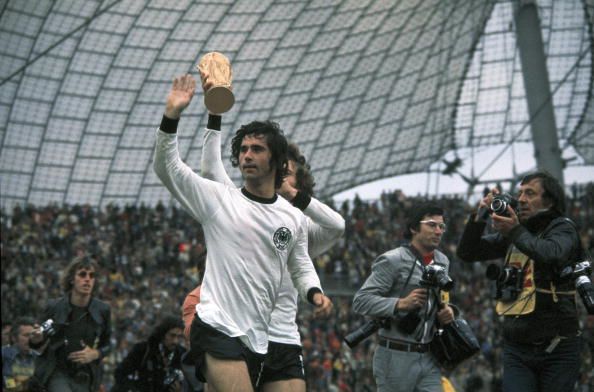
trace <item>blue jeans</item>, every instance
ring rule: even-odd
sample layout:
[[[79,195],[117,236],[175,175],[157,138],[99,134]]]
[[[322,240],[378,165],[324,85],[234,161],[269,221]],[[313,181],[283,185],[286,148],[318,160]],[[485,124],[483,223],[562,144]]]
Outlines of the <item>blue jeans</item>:
[[[562,340],[550,354],[545,351],[549,343],[540,345],[526,344],[518,344],[510,342],[504,342],[503,365],[504,369],[503,378],[503,391],[508,392],[566,392],[573,391],[579,376],[580,360],[580,337],[570,337]]]

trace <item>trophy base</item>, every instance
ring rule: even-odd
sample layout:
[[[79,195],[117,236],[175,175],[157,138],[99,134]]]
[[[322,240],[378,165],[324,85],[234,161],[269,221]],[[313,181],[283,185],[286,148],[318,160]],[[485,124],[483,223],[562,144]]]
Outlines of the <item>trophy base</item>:
[[[215,114],[219,114],[224,113],[230,110],[234,104],[235,100],[232,92],[229,88],[222,86],[215,86],[208,90],[205,95],[204,98],[205,105],[209,112]]]

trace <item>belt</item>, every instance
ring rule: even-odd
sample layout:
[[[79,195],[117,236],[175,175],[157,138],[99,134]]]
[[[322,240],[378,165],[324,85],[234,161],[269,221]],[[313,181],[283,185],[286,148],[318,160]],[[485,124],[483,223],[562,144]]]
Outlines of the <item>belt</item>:
[[[402,342],[387,339],[383,338],[379,338],[377,343],[381,346],[394,350],[409,352],[415,352],[424,353],[429,351],[429,344],[412,343]]]

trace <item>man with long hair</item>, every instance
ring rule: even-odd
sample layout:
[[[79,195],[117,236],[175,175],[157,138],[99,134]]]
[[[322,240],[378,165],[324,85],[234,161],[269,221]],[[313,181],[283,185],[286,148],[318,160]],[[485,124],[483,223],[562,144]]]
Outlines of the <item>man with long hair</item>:
[[[287,163],[287,142],[278,125],[268,121],[254,122],[241,127],[237,132],[233,144],[233,155],[244,179],[244,186],[239,189],[208,180],[196,174],[180,159],[177,147],[177,126],[181,113],[190,103],[195,91],[195,80],[188,74],[175,79],[167,100],[164,117],[157,135],[154,162],[155,172],[163,183],[188,212],[203,225],[208,252],[205,272],[200,294],[201,301],[196,307],[197,314],[191,328],[191,352],[200,378],[216,390],[252,391],[257,382],[263,357],[267,350],[269,321],[286,267],[302,297],[315,305],[317,313],[328,314],[332,307],[331,302],[322,292],[318,277],[308,254],[304,216],[288,202],[276,196],[275,189],[282,183]]]
[[[111,351],[111,311],[109,305],[94,296],[98,289],[96,283],[97,263],[88,256],[76,257],[67,267],[62,276],[61,283],[64,293],[63,297],[49,301],[41,321],[48,327],[43,330],[39,327],[33,330],[30,340],[30,346],[35,349],[39,349],[43,352],[36,360],[34,376],[32,378],[33,383],[44,387],[50,392],[80,392],[97,391],[101,383],[100,363],[102,359]],[[54,321],[50,327],[46,321]]]
[[[272,314],[268,332],[269,336],[269,344],[260,381],[263,391],[305,391],[306,387],[301,340],[296,322],[298,296],[287,271],[284,276],[276,304]],[[288,161],[287,172],[277,192],[306,215],[308,251],[311,258],[317,257],[334,245],[343,233],[345,225],[344,219],[336,212],[313,197],[315,181],[305,158],[295,143],[289,143],[288,148]],[[201,172],[204,177],[235,187],[225,170],[221,157],[221,130],[215,126],[213,129],[207,128],[204,137],[201,164]],[[197,304],[200,298],[195,295],[197,288],[186,297],[184,305],[184,314],[189,314],[192,304]],[[201,72],[203,90],[207,91],[211,85],[208,76],[205,72]],[[221,116],[209,112],[209,124],[220,124]],[[237,164],[235,149],[232,149],[232,165]]]
[[[173,392],[178,392],[182,391],[183,376],[181,372],[181,359],[185,349],[179,344],[183,337],[183,321],[178,317],[167,314],[155,328],[147,340],[135,344],[129,353],[117,367],[115,373],[115,385],[111,392],[158,392],[162,391]]]

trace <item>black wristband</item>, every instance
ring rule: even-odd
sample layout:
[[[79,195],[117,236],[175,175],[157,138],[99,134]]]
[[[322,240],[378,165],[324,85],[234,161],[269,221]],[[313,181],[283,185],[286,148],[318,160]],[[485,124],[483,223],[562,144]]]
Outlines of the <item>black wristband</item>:
[[[209,113],[208,118],[207,129],[215,130],[220,131],[221,127],[222,116],[220,115],[213,114]]]
[[[174,134],[177,132],[177,128],[179,121],[179,119],[173,119],[169,118],[164,115],[163,116],[159,129],[162,131],[169,134]]]
[[[296,207],[303,211],[307,208],[311,201],[311,196],[310,196],[304,192],[298,191],[295,197],[291,200],[291,204]]]
[[[322,293],[321,289],[315,287],[308,290],[307,297],[308,302],[314,305],[315,305],[314,301],[313,301],[315,293]]]

